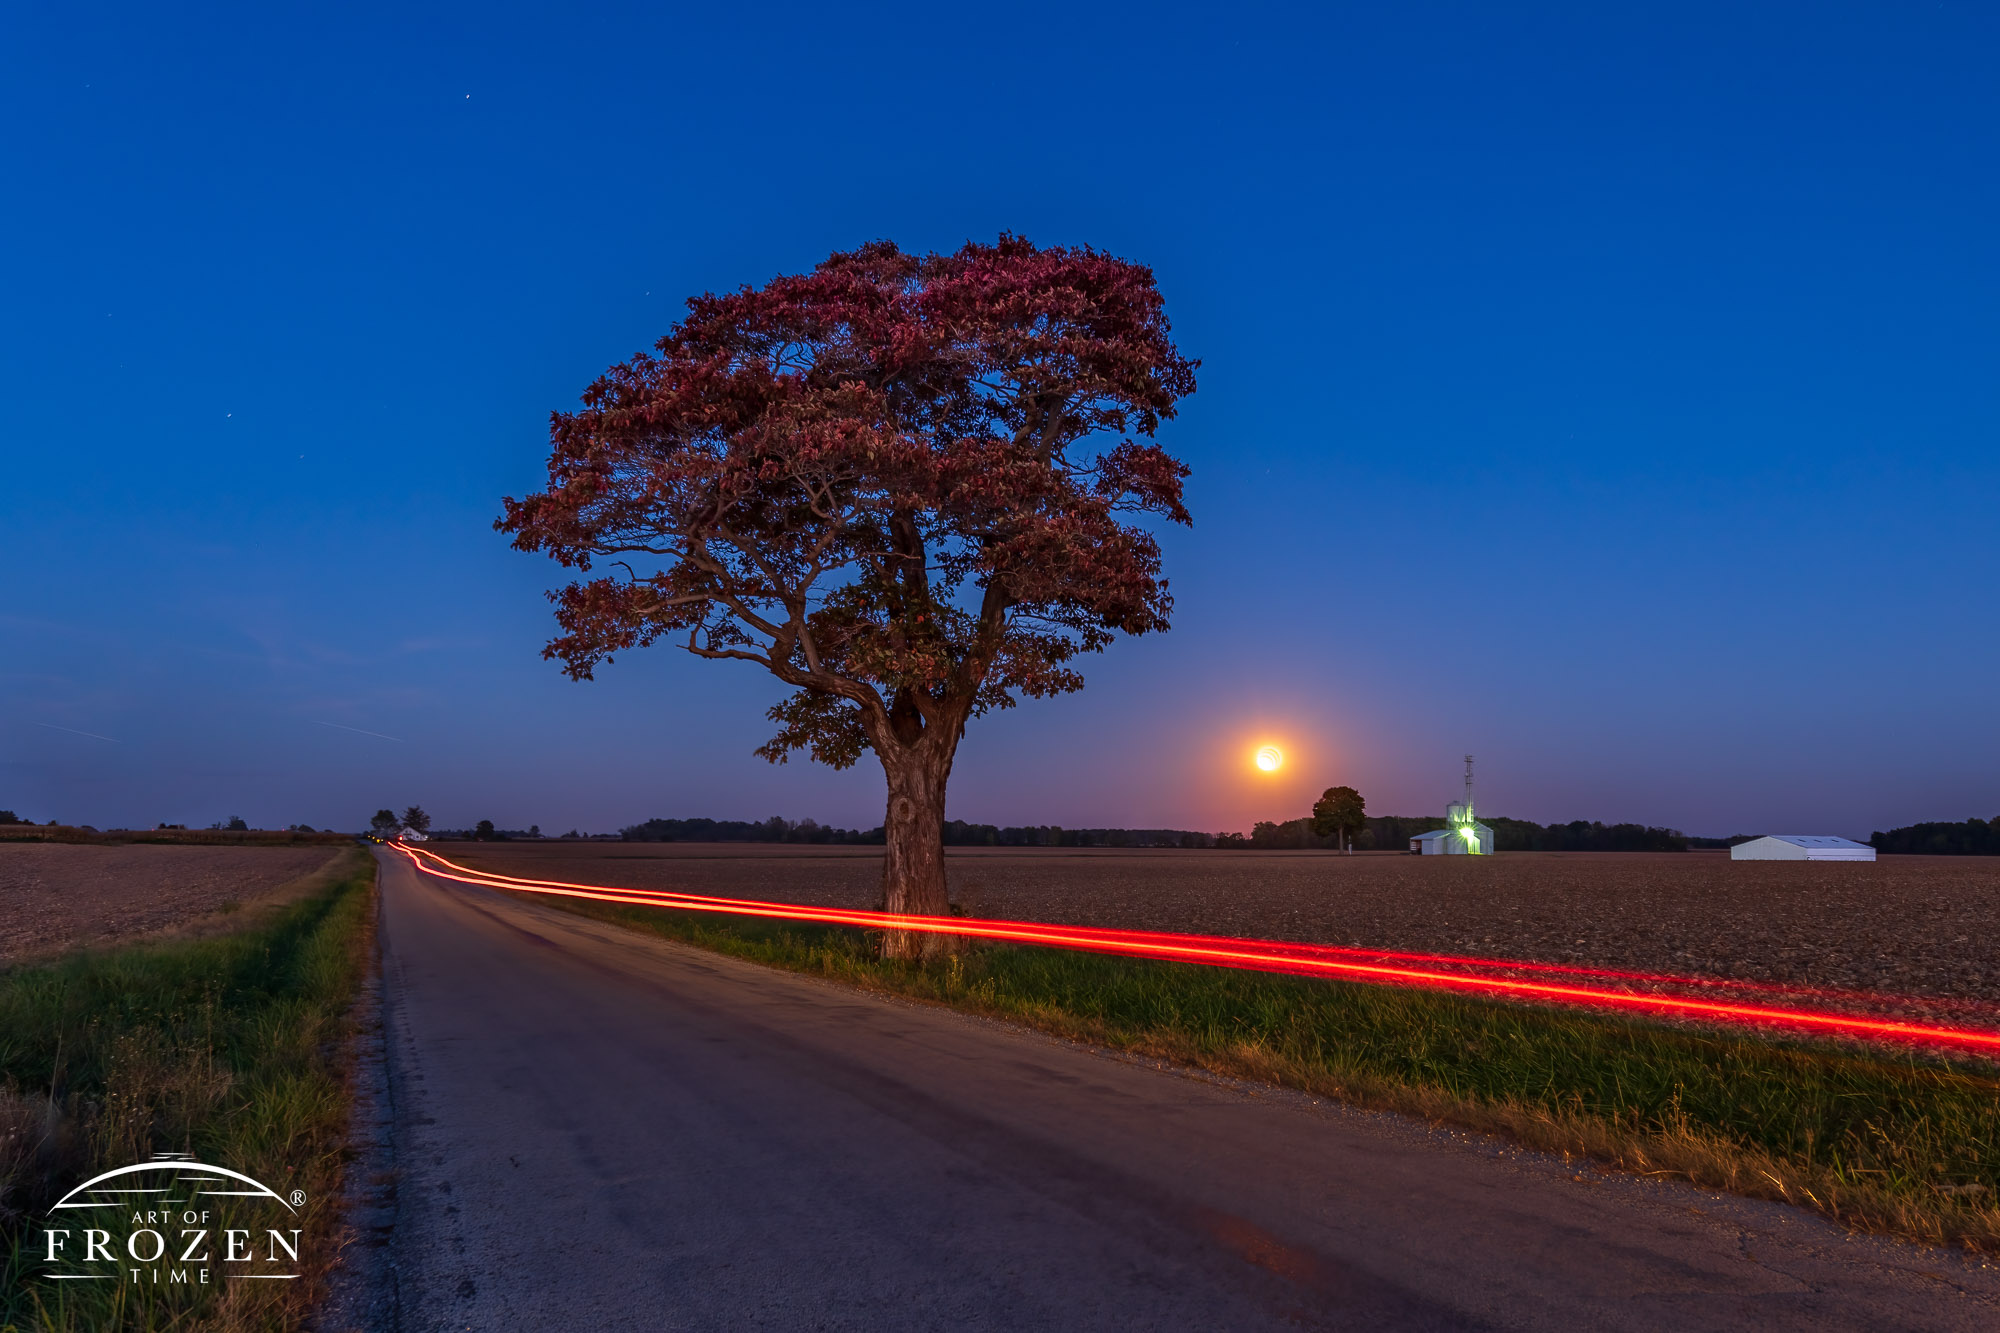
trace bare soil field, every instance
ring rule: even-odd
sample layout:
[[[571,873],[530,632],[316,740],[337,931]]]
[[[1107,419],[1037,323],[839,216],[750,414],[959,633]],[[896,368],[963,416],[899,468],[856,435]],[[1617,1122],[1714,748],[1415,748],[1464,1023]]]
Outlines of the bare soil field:
[[[1861,864],[1734,862],[1719,853],[1517,853],[1484,858],[1314,852],[953,848],[946,859],[953,897],[971,915],[1466,954],[2000,1002],[2000,858],[1899,856]],[[881,853],[873,848],[733,844],[439,843],[434,850],[478,869],[529,877],[859,908],[878,905]]]
[[[335,832],[311,832],[288,830],[241,830],[165,828],[133,830],[119,829],[99,830],[86,826],[0,824],[0,842],[47,842],[100,845],[151,844],[245,846],[343,845],[351,843],[355,835]]]
[[[0,965],[77,946],[123,940],[179,928],[221,911],[267,902],[347,854],[344,846],[251,847],[144,845],[101,846],[46,842],[0,843]]]

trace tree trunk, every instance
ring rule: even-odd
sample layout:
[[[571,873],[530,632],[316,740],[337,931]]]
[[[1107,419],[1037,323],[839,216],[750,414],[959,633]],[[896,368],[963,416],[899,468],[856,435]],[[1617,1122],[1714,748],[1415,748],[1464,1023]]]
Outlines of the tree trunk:
[[[896,756],[882,756],[889,787],[885,822],[884,895],[885,910],[894,914],[937,917],[950,915],[942,842],[946,786],[951,761],[920,745]],[[884,932],[883,957],[918,961],[963,951],[964,937],[894,930]]]

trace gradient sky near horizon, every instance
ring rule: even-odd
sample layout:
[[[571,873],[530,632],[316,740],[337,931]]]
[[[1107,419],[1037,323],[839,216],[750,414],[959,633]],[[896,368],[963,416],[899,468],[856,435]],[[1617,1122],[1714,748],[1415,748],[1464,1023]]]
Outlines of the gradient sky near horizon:
[[[556,569],[489,530],[501,497],[538,486],[548,413],[669,328],[689,294],[761,281],[874,237],[934,250],[1010,230],[1045,243],[1091,244],[1152,265],[1201,388],[1160,438],[1189,461],[1195,528],[1166,535],[1175,627],[1089,661],[1086,692],[975,722],[958,759],[949,813],[979,822],[1235,829],[1302,813],[1323,786],[1356,785],[1375,813],[1439,813],[1475,752],[1484,814],[1641,821],[1699,832],[1867,832],[1911,821],[2000,814],[2000,554],[1995,443],[2000,436],[2000,10],[1984,2],[1671,4],[795,6],[11,5],[0,11],[0,392],[0,805],[37,821],[358,826],[379,806],[423,802],[442,823],[609,830],[654,815],[881,822],[880,773],[755,759],[776,687],[753,669],[652,649],[576,685],[539,657]],[[1249,763],[1266,741],[1289,754],[1274,778]]]

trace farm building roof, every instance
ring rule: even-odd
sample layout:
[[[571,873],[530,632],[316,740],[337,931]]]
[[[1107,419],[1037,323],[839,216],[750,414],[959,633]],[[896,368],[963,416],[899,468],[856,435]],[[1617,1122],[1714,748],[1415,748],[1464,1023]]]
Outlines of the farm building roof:
[[[1767,835],[1733,845],[1730,852],[1731,860],[1854,861],[1874,861],[1877,855],[1873,847],[1842,837],[1830,835]]]

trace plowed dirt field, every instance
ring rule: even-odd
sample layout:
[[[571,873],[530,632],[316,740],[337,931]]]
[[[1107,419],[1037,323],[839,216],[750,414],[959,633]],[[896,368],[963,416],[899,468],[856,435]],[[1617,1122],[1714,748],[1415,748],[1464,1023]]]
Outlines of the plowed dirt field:
[[[158,933],[222,910],[228,904],[251,906],[346,854],[344,846],[256,847],[137,845],[96,846],[53,843],[0,843],[0,964],[80,945],[110,942]]]
[[[951,849],[947,859],[953,895],[972,915],[1457,953],[2000,1002],[2000,858],[1906,856],[1858,864],[1731,862],[1725,854],[1522,853],[1482,858],[1305,852],[1055,849]],[[477,868],[513,875],[849,907],[879,903],[880,853],[874,849],[744,844],[439,843],[433,849]]]

